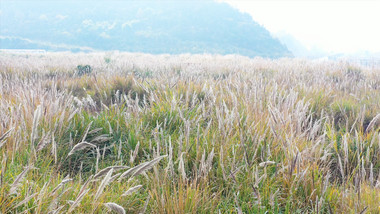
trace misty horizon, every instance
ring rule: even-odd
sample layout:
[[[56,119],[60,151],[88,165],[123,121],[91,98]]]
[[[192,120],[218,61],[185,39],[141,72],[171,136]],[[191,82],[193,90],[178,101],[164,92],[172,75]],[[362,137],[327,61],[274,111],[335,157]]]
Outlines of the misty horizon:
[[[340,34],[334,31],[328,22],[335,23],[334,19],[344,20],[347,15],[336,10],[337,3],[330,3],[333,7],[325,10],[325,16],[331,20],[310,18],[314,13],[300,17],[299,13],[310,10],[310,6],[320,5],[325,6],[326,2],[317,3],[313,1],[306,3],[268,1],[267,3],[259,1],[167,1],[90,1],[80,1],[2,1],[0,11],[1,16],[0,49],[42,49],[48,51],[107,51],[114,50],[131,52],[162,53],[174,54],[187,53],[235,54],[252,57],[256,56],[271,57],[307,57],[316,58],[330,56],[380,56],[380,48],[376,48],[378,43],[366,37],[357,36],[355,41],[349,35],[336,39]],[[342,5],[342,11],[351,9],[353,2]],[[331,39],[324,36],[326,28],[331,30]],[[336,11],[336,17],[331,16],[331,11]],[[358,24],[351,20],[353,29]],[[363,8],[370,4],[365,0]],[[339,31],[346,32],[345,25]],[[373,35],[379,34],[374,27]],[[370,12],[364,19],[372,16]],[[285,9],[279,11],[280,6]],[[366,30],[371,28],[362,28]]]

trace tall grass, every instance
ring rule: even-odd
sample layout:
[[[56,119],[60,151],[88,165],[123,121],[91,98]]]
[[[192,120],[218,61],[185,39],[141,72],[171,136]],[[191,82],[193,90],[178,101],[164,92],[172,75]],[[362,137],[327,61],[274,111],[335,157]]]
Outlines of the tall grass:
[[[344,62],[317,61],[294,59],[271,60],[258,58],[253,59],[237,56],[182,55],[175,56],[116,53],[73,54],[65,53],[28,54],[29,55],[1,53],[0,58],[0,213],[7,213],[145,213],[368,213],[380,213],[380,69],[367,70]],[[93,72],[82,76],[76,74],[77,65],[90,65]]]

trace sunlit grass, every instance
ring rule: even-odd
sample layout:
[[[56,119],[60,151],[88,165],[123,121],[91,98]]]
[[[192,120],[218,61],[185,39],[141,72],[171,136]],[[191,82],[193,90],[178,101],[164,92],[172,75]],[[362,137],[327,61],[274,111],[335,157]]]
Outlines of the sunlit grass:
[[[1,54],[0,59],[0,163],[0,213],[28,212],[33,213],[102,213],[106,212],[127,213],[241,213],[380,213],[380,71],[361,68],[341,63],[308,61],[296,59],[265,60],[260,58],[252,59],[236,56],[182,55],[178,56],[131,54],[121,53],[107,56],[110,60],[104,60],[104,54],[75,54],[50,53],[43,55],[19,55]],[[78,65],[91,65],[91,73],[79,76],[76,70]]]

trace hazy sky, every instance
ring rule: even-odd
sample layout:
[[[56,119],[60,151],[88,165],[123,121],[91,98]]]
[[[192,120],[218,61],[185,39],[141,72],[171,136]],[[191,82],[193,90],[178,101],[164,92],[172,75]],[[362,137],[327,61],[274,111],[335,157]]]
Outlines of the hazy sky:
[[[341,52],[350,53],[365,50],[375,52],[380,52],[380,0],[329,0],[322,0],[318,1],[312,0],[295,0],[291,1],[285,0],[281,1],[271,0],[224,0],[242,11],[247,12],[257,21],[273,33],[285,31],[293,36],[308,48],[315,46],[329,52]]]

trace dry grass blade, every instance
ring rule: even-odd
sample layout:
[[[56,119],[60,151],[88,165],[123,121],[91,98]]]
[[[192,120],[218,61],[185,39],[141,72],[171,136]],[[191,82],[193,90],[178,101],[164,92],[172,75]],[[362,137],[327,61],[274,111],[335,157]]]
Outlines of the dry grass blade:
[[[112,168],[115,171],[124,169],[128,169],[130,167],[124,166],[111,166],[106,168],[105,168],[101,170],[96,174],[94,175],[94,179],[96,179],[100,177],[106,175]]]
[[[89,132],[89,130],[93,122],[94,121],[91,121],[88,126],[85,133],[84,134],[81,142],[85,142],[85,140],[87,136],[87,135]]]
[[[143,210],[139,213],[141,214],[144,214],[146,212],[150,199],[151,196],[149,194],[145,202]]]
[[[12,128],[5,132],[0,138],[0,148],[6,143],[6,139],[10,133],[12,130],[13,132],[14,127],[12,127]]]
[[[291,166],[289,172],[289,177],[291,178],[297,162],[298,157],[298,153],[297,153],[295,158],[293,160],[291,164]]]
[[[0,138],[0,142],[6,138],[7,138],[9,133],[12,131],[13,131],[14,127],[12,127],[12,128],[5,132]]]
[[[21,206],[26,203],[28,203],[30,200],[31,199],[39,193],[35,193],[27,197],[22,201],[17,204],[14,208],[15,209]]]
[[[139,185],[132,187],[127,190],[126,192],[121,195],[122,196],[127,196],[132,194],[142,187],[142,185]]]
[[[0,140],[0,149],[6,142],[6,140],[2,140],[1,142]]]
[[[71,204],[70,209],[69,208],[68,213],[71,213],[79,204],[83,198],[90,190],[91,189],[87,189],[83,191],[78,195],[78,196],[75,201]]]
[[[371,130],[376,123],[377,121],[380,117],[380,113],[376,115],[371,121],[366,129],[365,133],[366,132],[367,132]]]
[[[9,194],[17,194],[17,190],[20,184],[23,180],[27,172],[30,170],[31,166],[28,166],[24,171],[19,174],[11,185],[10,188]]]
[[[74,179],[69,178],[65,178],[65,180],[64,178],[58,186],[57,184],[57,187],[52,190],[51,193],[52,194],[53,194],[65,184],[73,180]]]
[[[85,191],[85,190],[89,184],[93,179],[93,175],[92,174],[82,186],[79,193],[80,194]]]
[[[364,208],[360,213],[360,214],[364,214],[368,207],[368,206]]]
[[[73,154],[77,151],[79,151],[89,147],[95,148],[97,147],[93,144],[86,142],[82,142],[74,146],[72,150],[69,152],[68,156],[72,155]]]
[[[83,198],[90,190],[91,189],[86,189],[88,185],[92,180],[93,176],[91,175],[88,179],[82,186],[77,197],[75,201],[70,200],[66,201],[69,203],[70,207],[67,213],[71,213],[79,204]]]
[[[126,213],[125,209],[121,206],[117,204],[112,202],[109,202],[104,204],[106,207],[119,214],[124,214]]]
[[[54,210],[49,212],[48,214],[55,214],[60,212],[60,210],[61,210],[66,206],[64,205],[61,206]]]
[[[102,181],[95,195],[94,200],[97,200],[99,198],[103,191],[105,187],[106,186],[108,185],[112,175],[113,171],[113,169],[110,169]]]

